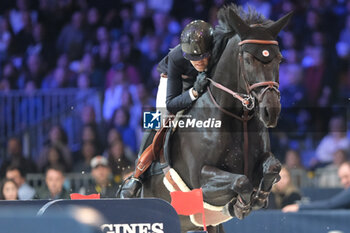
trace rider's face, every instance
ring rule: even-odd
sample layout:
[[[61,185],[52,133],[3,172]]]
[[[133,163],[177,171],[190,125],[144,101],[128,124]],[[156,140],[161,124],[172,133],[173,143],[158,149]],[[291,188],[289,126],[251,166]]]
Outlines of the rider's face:
[[[201,59],[203,60],[193,61],[192,60],[190,61],[191,63],[198,72],[202,72],[205,71],[206,67],[207,68],[209,60],[209,57],[205,58]]]

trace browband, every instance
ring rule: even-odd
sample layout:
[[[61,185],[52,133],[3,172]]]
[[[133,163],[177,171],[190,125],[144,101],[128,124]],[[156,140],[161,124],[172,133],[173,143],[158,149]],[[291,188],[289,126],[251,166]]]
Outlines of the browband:
[[[241,45],[249,43],[256,44],[269,44],[278,45],[278,41],[272,40],[263,40],[247,39],[249,40],[244,40],[238,43],[238,45]]]

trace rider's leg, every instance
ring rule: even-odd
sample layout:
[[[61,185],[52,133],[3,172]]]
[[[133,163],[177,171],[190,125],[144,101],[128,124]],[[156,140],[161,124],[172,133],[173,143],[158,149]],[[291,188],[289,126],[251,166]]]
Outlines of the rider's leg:
[[[132,176],[130,180],[125,183],[121,189],[120,196],[122,198],[128,198],[135,197],[139,196],[140,191],[142,187],[142,174],[148,167],[152,161],[152,156],[144,150],[149,149],[149,145],[153,144],[152,143],[156,132],[155,130],[151,130],[145,132],[142,140],[139,152],[137,161],[136,162],[134,175]],[[162,73],[160,76],[160,80],[157,93],[156,101],[156,105],[157,111],[161,112],[163,117],[167,115],[165,102],[166,100],[167,78],[167,75]]]
[[[144,163],[149,161],[147,160],[152,160],[151,156],[147,153],[143,153],[152,143],[154,137],[157,131],[153,130],[149,130],[144,133],[141,144],[138,156],[138,158],[135,162],[135,170],[134,174],[129,181],[126,182],[121,189],[120,196],[122,198],[130,198],[139,196],[142,185],[142,173],[147,169],[142,169],[142,164],[140,164],[140,160]]]

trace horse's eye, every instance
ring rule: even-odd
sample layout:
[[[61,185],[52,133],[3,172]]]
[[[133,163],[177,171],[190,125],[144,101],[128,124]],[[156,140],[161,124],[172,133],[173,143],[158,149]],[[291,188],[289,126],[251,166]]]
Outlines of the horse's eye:
[[[250,57],[246,57],[245,60],[246,63],[250,65],[252,62],[252,58]]]

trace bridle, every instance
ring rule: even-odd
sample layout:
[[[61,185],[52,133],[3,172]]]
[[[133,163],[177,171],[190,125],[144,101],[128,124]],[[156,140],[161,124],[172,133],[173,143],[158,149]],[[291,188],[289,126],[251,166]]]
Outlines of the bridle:
[[[231,95],[242,103],[243,109],[243,115],[239,116],[227,110],[219,105],[216,101],[209,86],[207,88],[209,94],[215,106],[222,112],[243,122],[243,126],[244,134],[244,173],[249,179],[248,148],[248,131],[247,124],[249,120],[253,117],[253,114],[249,115],[249,111],[253,110],[255,106],[255,101],[254,96],[257,100],[259,104],[267,90],[273,90],[278,93],[278,96],[280,96],[279,83],[274,81],[266,81],[255,83],[250,85],[246,77],[246,72],[244,68],[243,56],[243,52],[241,49],[239,53],[240,71],[240,76],[244,80],[247,94],[238,93],[211,79],[207,78],[211,83],[215,87]],[[274,40],[258,40],[248,39],[240,42],[238,44],[240,47],[244,44],[257,44],[278,45],[278,42]],[[257,95],[254,90],[259,87],[263,87]]]
[[[274,81],[266,81],[255,83],[250,85],[246,77],[244,66],[242,51],[241,50],[239,54],[240,66],[240,75],[245,82],[246,90],[246,94],[239,93],[234,91],[215,81],[209,78],[207,78],[212,84],[214,87],[218,88],[231,95],[242,103],[242,105],[246,111],[251,111],[255,106],[255,102],[252,94],[260,103],[266,91],[271,89],[275,91],[280,95],[279,89],[279,83]],[[278,45],[278,42],[273,40],[254,40],[250,39],[248,40],[244,40],[238,43],[239,46],[249,43],[258,44],[267,44]],[[224,110],[216,101],[212,95],[210,88],[208,86],[208,90],[212,99],[214,103],[220,110]],[[253,91],[259,87],[265,87],[257,94]],[[228,115],[233,116],[231,114]],[[234,116],[233,117],[238,118]]]

